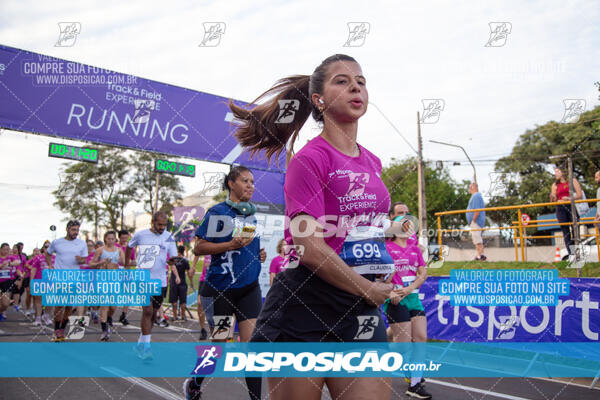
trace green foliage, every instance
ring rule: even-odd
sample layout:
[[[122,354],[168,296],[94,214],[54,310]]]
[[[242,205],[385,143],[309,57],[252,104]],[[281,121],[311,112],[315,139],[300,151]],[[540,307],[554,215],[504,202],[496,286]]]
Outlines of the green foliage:
[[[139,196],[139,200],[143,202],[145,211],[152,214],[156,211],[163,211],[169,214],[172,210],[174,202],[181,199],[183,188],[177,176],[161,173],[159,174],[159,199],[158,210],[154,210],[155,197],[156,193],[156,173],[154,169],[155,161],[162,158],[158,155],[151,153],[136,152],[132,158],[131,162],[131,166],[135,173],[133,177],[132,183],[136,189]]]
[[[122,150],[108,147],[99,147],[99,163],[95,164],[80,162],[63,164],[61,185],[53,193],[56,199],[54,204],[63,212],[69,214],[71,217],[92,222],[98,225],[118,229],[121,212],[127,204],[135,198],[135,190],[129,186],[127,181],[128,169],[123,167],[127,164],[127,158],[122,155]]]
[[[98,164],[79,162],[65,162],[61,171],[61,183],[59,187],[53,194],[56,200],[54,205],[71,217],[90,222],[96,225],[116,230],[120,228],[120,220],[126,205],[134,201],[142,201],[147,212],[152,213],[155,193],[155,176],[153,160],[158,156],[140,152],[126,152],[121,149],[112,147],[98,146],[100,156]],[[183,189],[177,177],[164,174],[159,174],[160,181],[159,200],[160,209],[169,213],[173,207],[171,203],[180,198]],[[132,227],[123,227],[127,229]]]
[[[573,159],[573,175],[581,184],[588,198],[595,198],[596,186],[594,179],[594,172],[600,168],[598,161],[600,153],[600,106],[590,111],[582,113],[577,123],[562,123],[551,121],[543,125],[528,130],[520,136],[510,155],[499,160],[495,166],[495,170],[506,191],[494,194],[487,206],[514,205],[528,203],[541,203],[549,201],[550,188],[554,180],[553,168],[559,160],[550,160],[548,156],[570,153]],[[515,218],[515,212],[493,212],[488,216],[499,223],[509,223],[511,218]],[[554,212],[554,207],[543,207],[528,210],[529,215]],[[562,160],[564,172],[567,173],[566,161]]]
[[[440,170],[431,168],[426,162],[425,175],[425,186],[428,228],[437,229],[437,217],[433,214],[437,212],[455,209],[466,209],[470,196],[468,189],[469,182],[465,181],[459,183],[451,178],[448,169],[444,168]],[[391,164],[383,169],[382,178],[390,193],[392,203],[400,201],[406,203],[412,215],[418,215],[418,196],[417,159],[413,157],[401,160],[393,159]],[[462,214],[442,217],[442,228],[457,228],[466,224],[465,216]]]

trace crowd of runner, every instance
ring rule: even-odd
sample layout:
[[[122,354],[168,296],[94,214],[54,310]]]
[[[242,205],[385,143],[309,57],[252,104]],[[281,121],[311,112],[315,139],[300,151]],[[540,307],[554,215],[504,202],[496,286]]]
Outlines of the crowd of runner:
[[[358,120],[366,111],[368,93],[360,65],[352,57],[338,54],[325,59],[311,75],[295,75],[283,79],[253,102],[260,105],[250,110],[230,102],[229,106],[238,122],[235,138],[250,152],[265,151],[269,157],[287,150],[288,162],[284,187],[286,224],[284,235],[269,269],[271,286],[263,302],[258,279],[266,254],[257,231],[256,208],[251,202],[254,190],[254,178],[251,170],[242,166],[233,166],[222,184],[228,195],[226,200],[211,207],[197,229],[193,246],[194,260],[191,267],[167,230],[167,215],[161,211],[153,214],[150,229],[137,231],[130,239],[128,232],[107,231],[101,244],[78,239],[79,222],[68,222],[66,236],[36,249],[29,260],[22,253],[22,245],[18,244],[12,249],[4,243],[0,252],[2,300],[1,312],[11,305],[17,309],[21,306],[21,294],[25,293],[25,311],[31,313],[31,303],[35,310],[34,324],[54,324],[54,340],[63,341],[69,314],[85,315],[86,307],[54,307],[53,313],[27,294],[28,278],[40,279],[43,268],[142,268],[150,271],[150,277],[161,282],[162,289],[141,311],[141,331],[134,350],[142,360],[152,360],[151,334],[153,325],[163,320],[162,307],[168,288],[175,318],[186,318],[187,278],[194,277],[198,257],[207,256],[198,288],[198,303],[212,299],[213,323],[199,305],[200,339],[218,342],[228,340],[236,323],[241,342],[422,342],[427,340],[427,322],[418,292],[426,277],[426,265],[404,204],[391,202],[390,194],[381,177],[382,165],[378,157],[357,143]],[[334,398],[391,398],[391,377],[347,378],[320,377],[296,378],[268,377],[270,399],[320,399],[325,384]],[[323,131],[294,155],[293,145],[299,131],[310,115],[323,125]],[[109,340],[116,307],[107,307],[86,310],[102,326],[101,340]],[[420,373],[410,373],[406,395],[430,400]],[[184,392],[187,399],[200,400],[203,376],[184,381]],[[261,377],[246,377],[249,398],[261,399]],[[279,119],[291,113],[294,123],[280,123]],[[118,320],[127,325],[127,312],[124,308]],[[283,114],[279,102],[287,102]]]

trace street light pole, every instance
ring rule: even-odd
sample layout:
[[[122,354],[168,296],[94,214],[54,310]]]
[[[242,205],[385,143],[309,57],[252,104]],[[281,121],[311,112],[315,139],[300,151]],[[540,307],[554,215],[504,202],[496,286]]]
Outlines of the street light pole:
[[[461,146],[449,143],[432,140],[429,140],[429,142],[445,145],[453,147],[459,148],[463,151],[471,165],[473,169],[473,182],[477,184],[476,171],[475,166],[464,148]]]

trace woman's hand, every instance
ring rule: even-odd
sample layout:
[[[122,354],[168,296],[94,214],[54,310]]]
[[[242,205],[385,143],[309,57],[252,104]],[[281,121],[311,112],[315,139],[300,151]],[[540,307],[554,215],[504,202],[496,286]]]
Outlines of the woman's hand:
[[[382,304],[389,298],[393,288],[392,284],[377,282],[373,282],[369,289],[363,297],[370,305],[378,306]]]

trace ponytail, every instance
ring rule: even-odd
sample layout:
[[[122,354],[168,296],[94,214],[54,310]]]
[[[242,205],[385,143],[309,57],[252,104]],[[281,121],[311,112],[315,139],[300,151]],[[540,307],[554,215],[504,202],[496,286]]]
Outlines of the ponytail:
[[[237,129],[235,136],[242,147],[249,149],[251,156],[262,150],[266,150],[266,156],[269,162],[273,156],[277,158],[286,147],[286,144],[290,141],[288,156],[293,150],[293,145],[301,129],[311,112],[318,111],[313,105],[309,97],[309,87],[310,75],[296,75],[281,79],[270,89],[265,92],[251,103],[255,103],[259,100],[268,98],[267,102],[257,105],[251,111],[236,105],[230,100],[229,106],[236,119],[242,122],[242,126]],[[283,109],[280,105],[281,100],[295,100],[299,102],[291,102],[293,117],[292,122],[278,122],[284,118]],[[299,103],[298,108],[294,107],[294,103]]]
[[[242,147],[248,149],[252,158],[259,151],[264,150],[269,164],[273,156],[279,157],[282,151],[288,146],[286,164],[293,154],[293,147],[300,130],[305,123],[311,113],[317,122],[323,122],[323,114],[311,100],[314,93],[322,94],[328,65],[338,61],[348,61],[357,62],[354,58],[341,54],[336,54],[324,60],[315,70],[312,75],[294,75],[278,80],[274,86],[255,99],[251,104],[255,104],[260,100],[267,100],[250,110],[236,105],[230,99],[229,107],[240,126],[235,132],[235,136]],[[291,116],[289,112],[294,112]]]

